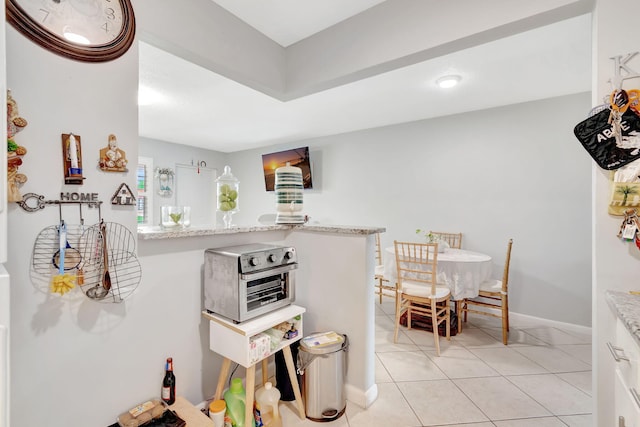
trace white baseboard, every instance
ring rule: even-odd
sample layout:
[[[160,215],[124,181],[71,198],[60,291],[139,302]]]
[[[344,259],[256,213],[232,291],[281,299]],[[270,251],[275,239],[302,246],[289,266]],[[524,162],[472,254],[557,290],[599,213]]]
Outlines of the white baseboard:
[[[528,324],[534,323],[538,325],[542,324],[546,326],[554,327],[583,334],[592,334],[592,327],[556,321],[513,312],[509,311],[509,317],[510,325],[518,329],[526,329]]]
[[[359,388],[357,388],[348,384],[345,384],[346,399],[351,402],[365,409],[369,407],[378,397],[378,393],[377,384],[374,383],[369,389],[365,391]]]

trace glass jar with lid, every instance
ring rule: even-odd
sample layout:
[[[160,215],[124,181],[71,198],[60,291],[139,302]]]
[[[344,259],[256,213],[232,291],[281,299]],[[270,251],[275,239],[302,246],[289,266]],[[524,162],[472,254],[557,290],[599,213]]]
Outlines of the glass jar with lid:
[[[217,191],[216,195],[217,203],[217,211],[222,212],[223,216],[224,227],[227,229],[231,228],[232,215],[239,210],[239,180],[232,174],[229,166],[225,166],[223,174],[216,179],[216,187]]]

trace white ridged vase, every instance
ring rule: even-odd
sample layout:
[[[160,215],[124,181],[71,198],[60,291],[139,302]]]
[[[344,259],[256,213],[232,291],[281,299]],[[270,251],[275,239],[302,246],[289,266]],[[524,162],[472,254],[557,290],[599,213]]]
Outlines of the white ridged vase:
[[[275,174],[275,187],[277,211],[276,220],[276,224],[304,224],[304,214],[302,213],[303,205],[303,181],[301,168],[292,167],[288,161],[285,166],[277,168]]]

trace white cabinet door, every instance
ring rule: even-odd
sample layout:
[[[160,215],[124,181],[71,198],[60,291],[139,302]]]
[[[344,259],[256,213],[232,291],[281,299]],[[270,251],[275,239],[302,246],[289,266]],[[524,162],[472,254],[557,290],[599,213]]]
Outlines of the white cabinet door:
[[[620,427],[640,427],[640,403],[638,395],[634,396],[634,393],[637,393],[637,389],[628,387],[624,380],[621,371],[617,370],[615,380],[615,394],[614,398],[615,402],[615,420],[613,426]]]
[[[618,358],[616,367],[620,372],[625,383],[629,387],[633,387],[640,390],[640,377],[639,373],[640,359],[640,348],[636,341],[627,328],[623,321],[618,318],[616,328],[616,336],[615,341],[616,345],[614,351]]]

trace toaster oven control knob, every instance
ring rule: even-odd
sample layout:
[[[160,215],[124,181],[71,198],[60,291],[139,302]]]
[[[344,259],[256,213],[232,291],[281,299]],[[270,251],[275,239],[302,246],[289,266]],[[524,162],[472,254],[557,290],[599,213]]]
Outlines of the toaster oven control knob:
[[[268,254],[267,260],[272,263],[275,262],[276,262],[277,258],[275,254],[270,254],[269,256]]]
[[[293,253],[290,251],[286,251],[284,255],[284,258],[287,260],[289,260],[293,258]]]
[[[249,264],[252,266],[256,266],[260,265],[260,259],[255,257],[253,257],[249,259]]]

